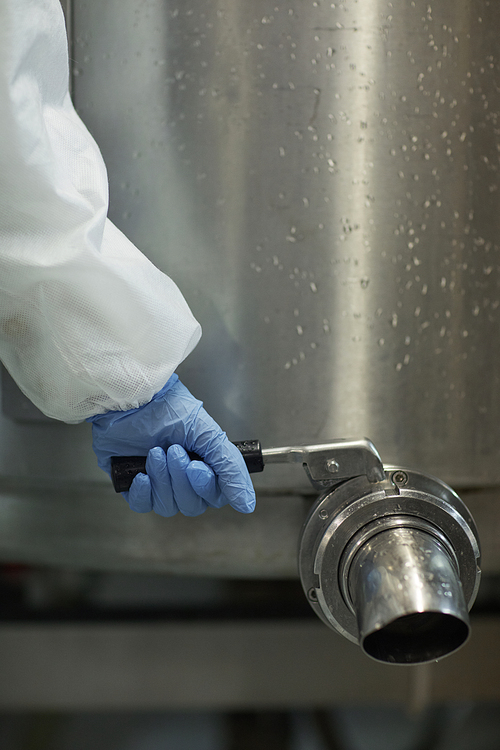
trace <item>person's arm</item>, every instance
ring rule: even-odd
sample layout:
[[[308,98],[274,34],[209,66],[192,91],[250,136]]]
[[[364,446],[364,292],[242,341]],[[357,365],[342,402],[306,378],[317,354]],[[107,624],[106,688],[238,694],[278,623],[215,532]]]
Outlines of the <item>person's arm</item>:
[[[0,358],[22,390],[45,414],[71,424],[110,410],[126,410],[145,404],[157,393],[200,339],[201,330],[174,282],[160,271],[107,219],[108,187],[106,171],[99,149],[73,108],[68,91],[68,53],[63,14],[58,0],[1,0],[0,5]]]
[[[161,272],[107,219],[108,187],[106,171],[98,148],[73,108],[68,91],[68,58],[64,20],[59,0],[0,0],[0,358],[24,393],[47,415],[72,424],[91,418],[95,451],[101,468],[108,472],[112,455],[148,455],[147,474],[137,476],[125,497],[133,510],[169,516],[179,511],[194,516],[208,508],[229,504],[241,512],[251,512],[256,499],[244,460],[220,428],[172,373],[199,341],[201,330],[174,282]],[[185,450],[193,450],[204,460],[191,462]]]

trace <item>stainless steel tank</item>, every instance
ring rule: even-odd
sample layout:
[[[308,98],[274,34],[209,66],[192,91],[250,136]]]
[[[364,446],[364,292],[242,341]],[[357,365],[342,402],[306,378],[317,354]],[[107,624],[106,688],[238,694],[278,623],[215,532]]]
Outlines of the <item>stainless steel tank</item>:
[[[499,506],[499,264],[498,225],[499,103],[497,39],[500,22],[499,4],[485,0],[391,0],[314,1],[246,0],[65,0],[70,29],[73,99],[101,148],[110,173],[110,217],[159,266],[176,280],[205,329],[201,344],[180,368],[182,378],[234,440],[258,437],[265,448],[369,436],[386,464],[437,476],[467,497],[468,488],[481,488],[482,536],[487,536],[486,570],[499,569],[493,512]],[[244,518],[225,510],[196,519],[141,517],[131,514],[95,464],[88,424],[69,426],[43,419],[4,379],[0,425],[0,559],[107,569],[148,570],[265,577],[296,577],[296,545],[312,489],[300,465],[272,466],[255,480],[259,497],[257,513]]]
[[[187,4],[158,0],[74,0],[74,96],[77,107],[99,143],[110,171],[111,217],[153,261],[176,280],[205,329],[202,343],[181,369],[181,376],[234,439],[257,437],[267,446],[367,435],[375,442],[384,461],[432,473],[456,487],[495,485],[500,482],[499,214],[499,57],[500,5],[490,0],[356,0],[300,2],[296,0],[193,0]],[[287,470],[264,474],[258,486],[263,490],[307,488],[304,473]]]

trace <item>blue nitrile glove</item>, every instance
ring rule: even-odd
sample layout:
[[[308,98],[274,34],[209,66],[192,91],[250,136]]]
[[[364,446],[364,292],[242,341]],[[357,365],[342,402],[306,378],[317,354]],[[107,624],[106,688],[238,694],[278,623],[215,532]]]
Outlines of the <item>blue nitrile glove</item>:
[[[255,506],[255,495],[252,483],[241,453],[228,439],[223,431],[178,379],[174,374],[161,391],[147,404],[137,409],[124,412],[110,412],[92,417],[93,446],[100,467],[110,475],[112,456],[147,455],[146,468],[147,474],[137,474],[129,491],[122,493],[132,510],[143,513],[153,510],[161,516],[173,516],[179,511],[187,516],[197,516],[210,507],[219,508],[228,504],[241,513],[251,513]],[[204,461],[191,461],[186,451],[195,452]]]

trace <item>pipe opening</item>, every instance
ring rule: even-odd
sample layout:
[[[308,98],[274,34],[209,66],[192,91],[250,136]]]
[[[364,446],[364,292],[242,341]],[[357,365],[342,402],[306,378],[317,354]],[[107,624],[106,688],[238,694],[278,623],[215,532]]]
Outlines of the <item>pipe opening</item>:
[[[467,623],[453,615],[437,612],[425,612],[405,615],[389,623],[385,626],[367,635],[362,642],[363,649],[370,656],[380,661],[399,664],[417,664],[435,660],[454,651],[464,644],[469,635],[469,627]]]

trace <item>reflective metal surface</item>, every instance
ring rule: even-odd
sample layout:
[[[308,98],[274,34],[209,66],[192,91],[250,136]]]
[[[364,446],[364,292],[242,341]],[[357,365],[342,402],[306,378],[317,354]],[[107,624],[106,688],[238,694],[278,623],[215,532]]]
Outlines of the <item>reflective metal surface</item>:
[[[299,570],[303,588],[314,611],[330,628],[362,646],[366,653],[380,661],[402,664],[424,663],[453,652],[466,641],[469,633],[468,612],[475,601],[480,581],[480,551],[477,529],[468,509],[457,495],[441,481],[414,471],[386,468],[384,481],[370,483],[366,477],[357,477],[324,494],[312,508],[302,531],[299,553]]]
[[[204,339],[180,373],[234,440],[257,436],[265,447],[368,434],[387,462],[418,467],[459,487],[494,485],[500,481],[499,223],[498,196],[498,41],[500,6],[488,0],[442,0],[438,3],[402,0],[344,0],[337,2],[194,0],[187,5],[154,0],[74,0],[74,94],[77,107],[102,148],[109,169],[112,219],[182,288],[204,328]],[[257,480],[264,489],[308,487],[304,474],[290,467]]]
[[[125,500],[106,485],[37,483],[0,480],[0,562],[21,562],[30,565],[58,566],[84,570],[138,572],[153,572],[182,575],[197,575],[232,578],[297,579],[297,539],[311,503],[297,496],[284,495],[269,500],[263,499],[254,513],[245,517],[228,506],[217,511],[210,510],[195,519],[179,515],[167,520],[153,513],[139,514],[131,512]]]
[[[297,544],[312,501],[289,495],[271,498],[261,497],[254,515],[244,516],[227,507],[196,518],[177,516],[166,523],[161,517],[151,514],[132,514],[121,496],[117,496],[110,487],[99,485],[40,486],[2,480],[0,487],[0,558],[2,562],[16,561],[47,566],[70,566],[80,570],[149,571],[176,574],[192,574],[227,577],[297,579]],[[461,493],[476,521],[481,543],[483,572],[491,576],[500,572],[500,495],[498,490],[480,490]]]

